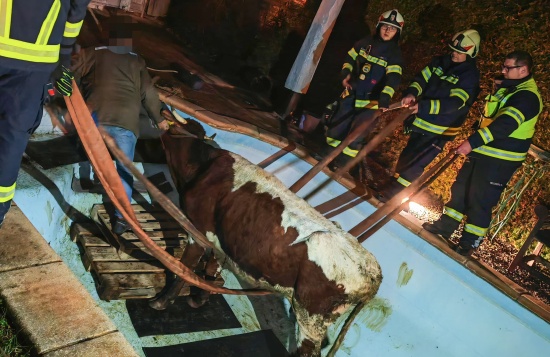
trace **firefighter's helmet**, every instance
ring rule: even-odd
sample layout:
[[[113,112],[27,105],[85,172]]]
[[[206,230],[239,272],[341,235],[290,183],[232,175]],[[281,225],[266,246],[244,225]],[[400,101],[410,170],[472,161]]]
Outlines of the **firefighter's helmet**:
[[[393,26],[397,28],[401,31],[404,25],[404,21],[403,17],[399,12],[397,9],[395,9],[387,11],[380,15],[379,20],[377,24],[377,28],[383,24],[385,24]]]
[[[468,54],[470,57],[475,58],[479,52],[480,42],[480,35],[476,30],[470,29],[468,30],[462,31],[455,34],[449,44],[450,48],[457,52],[462,53]]]

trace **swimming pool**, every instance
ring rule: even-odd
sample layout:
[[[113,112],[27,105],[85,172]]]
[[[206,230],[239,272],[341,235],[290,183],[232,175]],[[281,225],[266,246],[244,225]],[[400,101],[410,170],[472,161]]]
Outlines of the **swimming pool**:
[[[357,317],[336,356],[513,356],[535,354],[550,350],[550,325],[511,299],[458,263],[395,221],[390,222],[362,244],[377,257],[385,278],[376,297]],[[222,330],[173,335],[138,337],[129,318],[124,301],[105,302],[98,299],[92,277],[83,267],[77,245],[70,241],[68,233],[72,209],[87,215],[93,204],[101,202],[101,197],[93,194],[73,193],[70,181],[77,165],[69,165],[42,172],[55,185],[44,185],[44,180],[38,181],[36,174],[21,170],[18,180],[15,202],[75,274],[138,352],[143,355],[142,347],[164,346],[254,331],[261,328],[252,305],[246,297],[225,296],[242,327]],[[216,141],[222,148],[238,153],[255,164],[278,152],[279,148],[245,135],[223,131],[204,125],[208,135],[216,134]],[[312,166],[290,153],[265,168],[289,187]],[[333,181],[321,191],[310,196],[315,187],[326,180],[326,175],[320,173],[299,192],[312,206],[316,206],[346,192],[347,188]],[[363,202],[332,217],[345,229],[350,229],[376,209],[368,203]],[[148,176],[161,171],[169,177],[168,169],[162,165],[144,164],[143,168]],[[240,287],[230,273],[225,273],[226,286]],[[335,337],[340,323],[336,323],[329,331],[331,342]]]

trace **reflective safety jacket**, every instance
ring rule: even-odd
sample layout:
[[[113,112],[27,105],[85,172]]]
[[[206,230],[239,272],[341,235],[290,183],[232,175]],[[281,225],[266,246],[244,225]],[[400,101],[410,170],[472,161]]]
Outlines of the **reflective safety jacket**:
[[[531,75],[519,80],[503,80],[495,94],[488,96],[484,115],[490,119],[483,122],[479,130],[467,139],[473,149],[472,155],[492,158],[514,162],[521,162],[525,160],[535,131],[535,125],[543,108],[542,100],[537,85]]]
[[[378,109],[378,103],[382,107],[388,107],[391,99],[400,83],[402,74],[402,58],[401,51],[398,45],[395,41],[385,41],[366,37],[355,44],[353,48],[349,51],[341,73],[343,79],[349,74],[351,74],[352,93],[348,93],[344,92],[343,98],[350,94],[354,94],[356,99],[355,108],[365,108]]]
[[[412,130],[425,135],[440,135],[444,138],[451,140],[460,132],[460,128],[467,116],[469,110],[479,92],[479,84],[480,76],[474,59],[469,58],[465,62],[457,63],[452,62],[450,55],[436,56],[414,79],[408,88],[404,91],[403,96],[410,94],[416,97],[419,104],[418,109],[413,125]]]
[[[87,6],[90,0],[0,0],[0,66],[7,68],[21,69],[30,71],[35,70],[46,71],[54,69],[59,59],[60,54],[71,54],[71,47],[79,34],[86,12]]]

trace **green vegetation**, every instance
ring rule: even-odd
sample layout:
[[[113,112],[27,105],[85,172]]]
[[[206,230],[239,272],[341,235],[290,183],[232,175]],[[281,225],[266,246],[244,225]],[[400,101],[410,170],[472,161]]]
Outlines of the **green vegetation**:
[[[482,91],[477,102],[472,109],[464,128],[469,128],[479,117],[483,104],[483,98],[493,91],[493,78],[500,73],[500,68],[506,54],[516,49],[527,50],[533,57],[535,65],[534,74],[543,98],[544,109],[539,119],[533,143],[544,150],[550,150],[550,120],[549,116],[550,100],[550,73],[547,69],[550,58],[550,19],[547,0],[528,1],[484,0],[473,1],[457,0],[446,1],[426,0],[421,2],[414,0],[389,1],[385,0],[370,1],[365,18],[366,24],[375,24],[381,12],[397,7],[406,20],[403,36],[403,49],[406,62],[404,73],[404,86],[409,84],[412,78],[430,59],[434,55],[447,52],[446,45],[452,35],[461,30],[472,28],[477,29],[482,38],[481,51],[478,57],[478,65],[482,74],[481,87]],[[499,236],[514,243],[517,247],[522,244],[535,221],[533,209],[538,202],[550,204],[550,181],[545,174],[531,183],[519,202],[517,209],[509,221],[499,232]],[[462,162],[457,162],[454,169],[450,169],[431,185],[432,190],[445,201],[449,198],[451,185]],[[396,130],[394,136],[386,141],[383,149],[384,159],[388,165],[394,164],[399,153],[405,144],[406,137]],[[545,164],[530,157],[518,171],[508,186],[515,185],[525,172],[532,172],[533,167],[539,167]],[[465,139],[473,131],[469,129],[464,131],[448,149]]]
[[[0,357],[23,357],[30,356],[30,352],[28,348],[23,346],[18,342],[17,335],[16,331],[10,326],[6,316],[6,308],[3,304],[3,300],[0,300]]]

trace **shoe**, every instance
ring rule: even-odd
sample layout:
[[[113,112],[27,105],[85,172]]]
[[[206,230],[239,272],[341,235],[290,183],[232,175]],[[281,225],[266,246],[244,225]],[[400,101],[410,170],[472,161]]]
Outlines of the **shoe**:
[[[123,219],[117,219],[115,224],[113,228],[113,233],[120,235],[127,231],[129,231],[131,230],[130,226],[127,221],[126,221]]]
[[[465,257],[470,257],[474,253],[475,249],[471,247],[462,247],[461,245],[457,245],[453,250],[457,253]]]
[[[425,222],[422,226],[425,230],[432,233],[436,235],[438,235],[445,239],[446,241],[450,241],[450,237],[451,237],[455,230],[453,229],[451,233],[449,229],[444,229],[440,227],[441,223],[441,221],[434,221],[436,222],[432,223]]]

